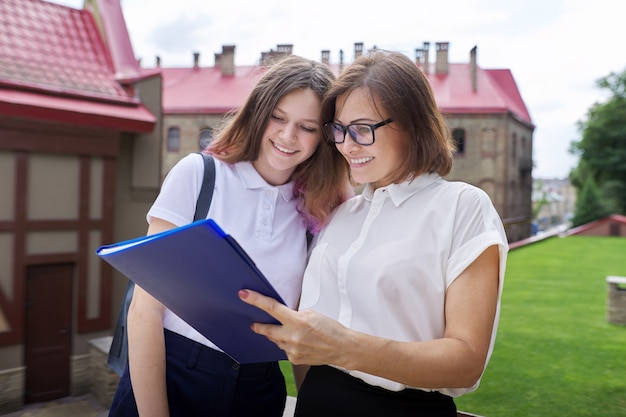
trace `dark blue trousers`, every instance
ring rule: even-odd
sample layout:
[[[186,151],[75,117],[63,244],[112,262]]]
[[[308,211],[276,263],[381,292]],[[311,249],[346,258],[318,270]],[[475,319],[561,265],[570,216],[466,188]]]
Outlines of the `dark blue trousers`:
[[[166,360],[166,380],[170,417],[210,417],[282,416],[285,407],[286,393],[285,381],[277,362],[241,365],[223,353],[207,347],[173,332],[165,330]],[[120,381],[111,406],[109,416],[123,417],[138,415],[127,365]]]
[[[370,385],[361,380],[331,366],[315,366],[310,368],[303,382],[297,398],[295,417],[343,417],[348,416],[371,417],[389,416],[400,417],[457,417],[456,407],[452,398],[437,392],[430,392],[414,389],[407,389],[397,392]]]

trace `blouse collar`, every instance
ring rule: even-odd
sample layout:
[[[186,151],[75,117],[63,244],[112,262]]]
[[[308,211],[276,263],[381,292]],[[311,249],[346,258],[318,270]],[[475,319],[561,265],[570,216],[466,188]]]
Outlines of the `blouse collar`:
[[[418,192],[441,178],[437,173],[427,173],[411,180],[407,180],[400,183],[393,184],[375,189],[371,183],[368,183],[359,197],[355,199],[355,203],[350,209],[350,211],[354,211],[365,201],[371,202],[378,194],[383,193],[388,196],[396,207],[400,205],[405,201]]]
[[[283,199],[287,202],[293,199],[294,181],[289,181],[288,183],[276,186],[268,184],[258,172],[250,161],[246,161],[235,164],[235,169],[239,177],[247,189],[275,189]]]

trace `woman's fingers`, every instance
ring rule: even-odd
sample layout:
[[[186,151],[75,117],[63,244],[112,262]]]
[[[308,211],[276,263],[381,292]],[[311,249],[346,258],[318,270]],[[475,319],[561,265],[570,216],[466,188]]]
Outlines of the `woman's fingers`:
[[[273,298],[265,296],[255,291],[251,290],[243,289],[238,294],[241,300],[266,312],[276,319],[280,322],[283,323],[290,318],[294,311],[279,302]]]

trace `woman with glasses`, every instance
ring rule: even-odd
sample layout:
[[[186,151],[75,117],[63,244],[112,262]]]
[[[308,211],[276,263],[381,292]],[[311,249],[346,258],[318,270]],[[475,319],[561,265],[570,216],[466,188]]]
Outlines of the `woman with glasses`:
[[[365,184],[364,192],[338,207],[328,225],[318,235],[305,273],[299,311],[292,311],[253,291],[242,290],[239,297],[275,316],[283,325],[254,324],[252,328],[284,349],[293,363],[311,365],[299,390],[295,416],[457,416],[453,398],[476,390],[494,347],[508,245],[502,223],[487,194],[474,186],[442,179],[451,171],[454,147],[448,127],[438,109],[426,78],[412,61],[403,54],[379,50],[358,58],[341,74],[321,104],[328,139],[344,157],[356,182]]]

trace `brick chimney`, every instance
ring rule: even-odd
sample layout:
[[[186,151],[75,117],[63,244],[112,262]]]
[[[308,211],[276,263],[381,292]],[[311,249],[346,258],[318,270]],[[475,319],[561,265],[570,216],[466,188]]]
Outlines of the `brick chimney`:
[[[222,45],[222,53],[215,53],[215,66],[221,68],[222,76],[230,76],[234,75],[235,65],[234,66],[235,45]]]
[[[277,51],[279,54],[286,55],[292,55],[293,51],[293,44],[277,44]]]
[[[321,53],[321,62],[328,65],[330,62],[330,50],[322,50]]]
[[[341,73],[343,70],[344,58],[344,54],[342,49],[340,49],[339,54],[339,72]]]
[[[272,48],[266,52],[261,52],[260,65],[267,65],[271,63],[271,61],[277,58],[288,55],[292,55],[293,51],[293,44],[278,44],[275,52]]]
[[[436,42],[436,59],[435,70],[436,74],[448,74],[448,54],[449,42]]]
[[[363,52],[363,42],[356,42],[354,45],[354,57],[355,59],[361,56]]]
[[[200,55],[198,52],[194,52],[193,55],[193,67],[194,69],[198,69],[199,67],[199,59]]]
[[[471,76],[472,90],[473,92],[477,92],[477,46],[475,46],[471,49],[470,54],[470,70]]]
[[[422,48],[416,48],[415,51],[415,62],[418,66],[422,66],[423,64],[423,58],[424,52]]]
[[[430,72],[429,51],[430,47],[430,43],[428,42],[424,42],[423,45],[423,49],[424,53],[423,58],[423,69],[424,73],[428,74]]]

